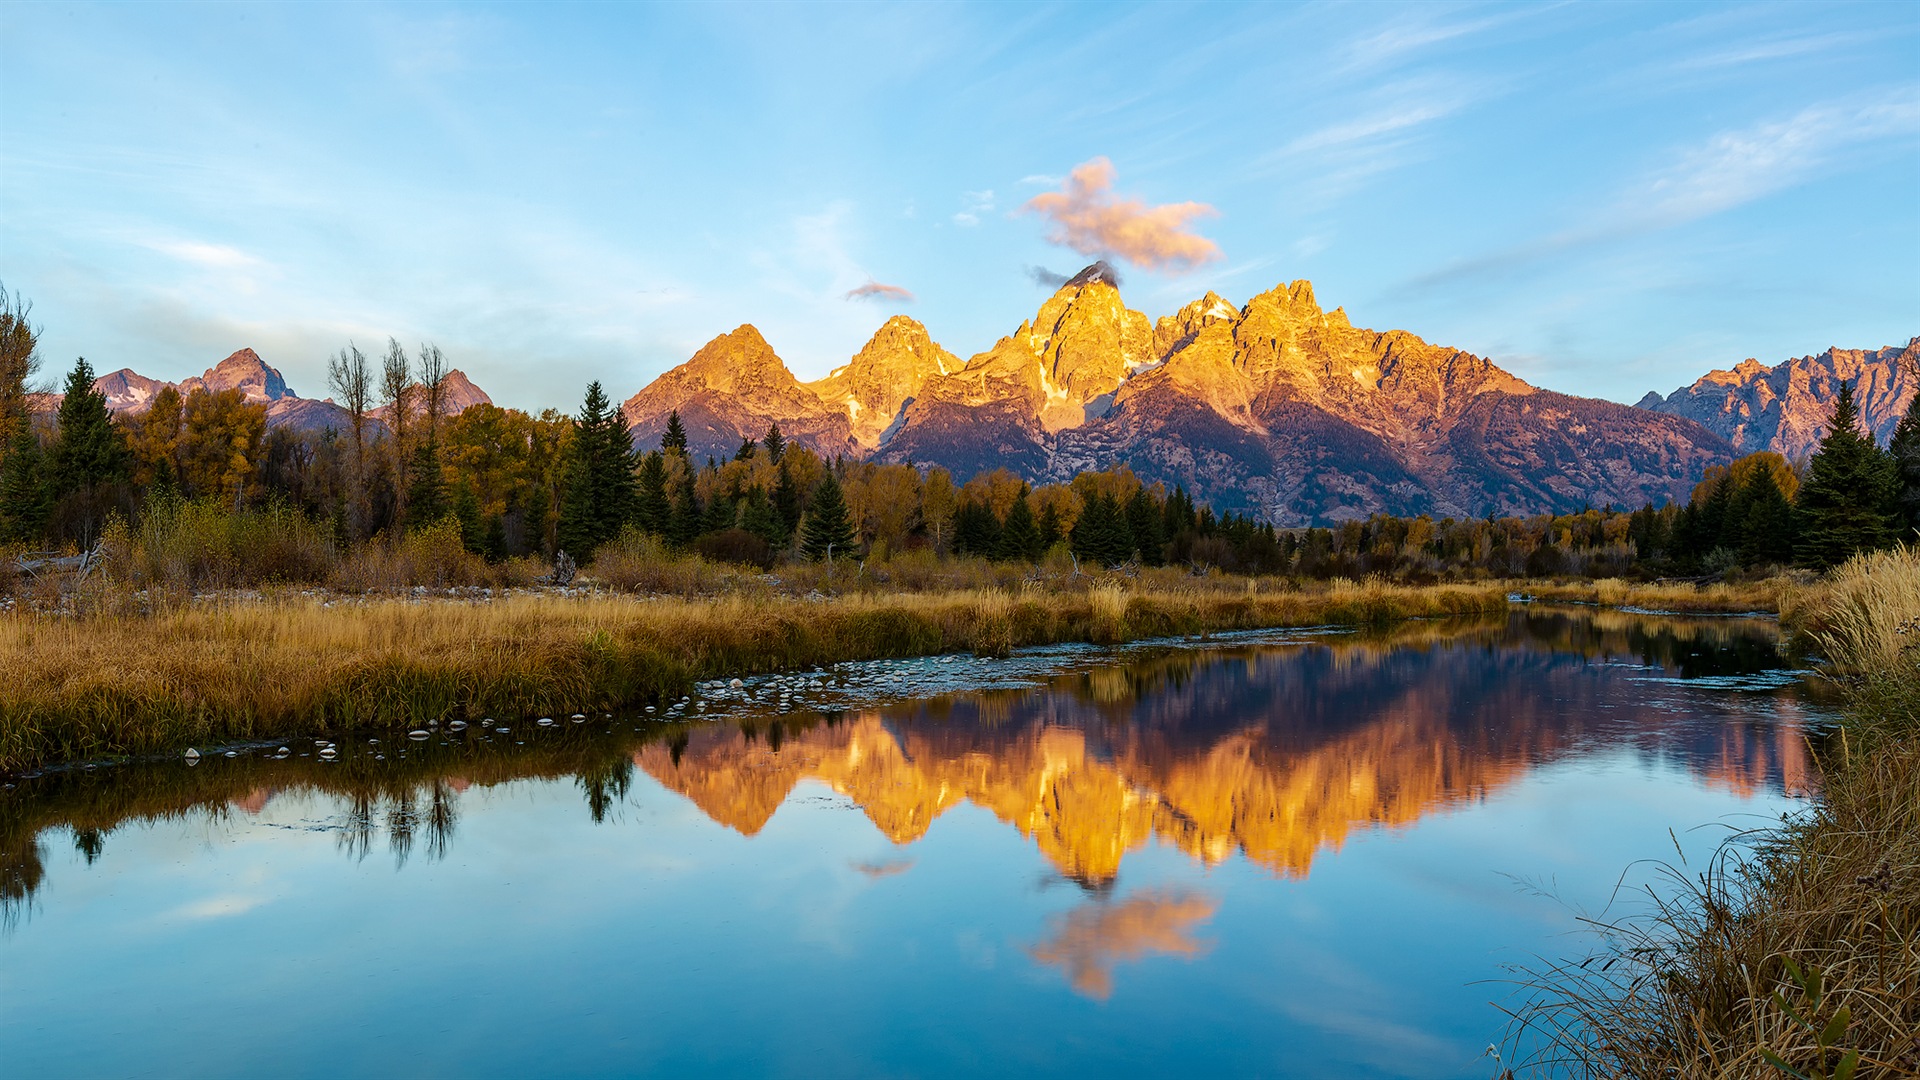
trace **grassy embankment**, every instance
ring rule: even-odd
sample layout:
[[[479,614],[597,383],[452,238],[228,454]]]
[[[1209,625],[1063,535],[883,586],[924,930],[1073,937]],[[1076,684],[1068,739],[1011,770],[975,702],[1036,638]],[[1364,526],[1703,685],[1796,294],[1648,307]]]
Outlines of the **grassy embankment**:
[[[670,553],[648,538],[627,537],[601,550],[583,594],[531,587],[538,573],[529,560],[492,565],[463,551],[457,534],[424,529],[392,551],[374,545],[341,555],[296,516],[266,513],[236,516],[183,511],[165,521],[109,531],[105,571],[77,585],[55,579],[0,581],[0,662],[9,682],[0,700],[0,772],[43,763],[301,731],[405,728],[435,718],[615,708],[680,694],[692,680],[856,660],[966,650],[996,654],[1020,646],[1069,641],[1113,643],[1152,636],[1319,624],[1378,625],[1404,618],[1502,611],[1508,593],[1685,610],[1745,611],[1778,604],[1783,585],[1647,590],[1612,581],[1562,586],[1499,582],[1428,585],[1251,579],[1168,567],[1089,576],[1062,556],[1037,565],[937,558],[920,551],[873,563],[785,564],[772,575]],[[410,589],[436,589],[422,604]]]
[[[17,612],[0,615],[0,669],[8,674],[0,705],[0,769],[17,770],[40,762],[170,748],[208,740],[264,738],[291,731],[407,728],[435,718],[614,708],[682,693],[695,680],[861,659],[923,655],[955,650],[1000,654],[1020,646],[1067,641],[1115,643],[1144,637],[1319,624],[1379,625],[1403,618],[1492,612],[1505,609],[1504,591],[1484,586],[1410,587],[1342,582],[1283,591],[1219,579],[1173,588],[1151,580],[1077,580],[1027,588],[904,593],[875,591],[811,597],[746,592],[696,599],[615,594],[510,596],[483,603],[372,598],[341,604],[292,593],[269,599],[185,603],[143,613],[104,603],[95,612],[61,616]]]
[[[1781,827],[1734,840],[1704,869],[1672,871],[1673,892],[1649,900],[1645,914],[1601,927],[1607,943],[1598,956],[1538,973],[1538,999],[1521,1016],[1550,1043],[1530,1065],[1537,1072],[1582,1076],[1741,1078],[1920,1076],[1920,552],[1906,550],[1856,558],[1808,591],[1792,615],[1798,629],[1828,660],[1850,701],[1843,727],[1819,747],[1824,790],[1814,807]]]

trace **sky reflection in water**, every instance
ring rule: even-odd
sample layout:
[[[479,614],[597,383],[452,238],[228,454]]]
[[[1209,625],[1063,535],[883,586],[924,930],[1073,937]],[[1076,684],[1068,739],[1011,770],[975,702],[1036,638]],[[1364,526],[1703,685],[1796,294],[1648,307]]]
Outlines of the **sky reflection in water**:
[[[1501,1032],[1502,964],[1582,950],[1575,915],[1601,908],[1630,862],[1672,855],[1671,827],[1696,855],[1733,827],[1776,816],[1814,783],[1801,738],[1820,711],[1780,678],[1771,623],[1536,611],[1493,624],[1413,624],[1385,637],[1131,651],[1122,663],[1072,650],[1001,668],[1000,688],[823,716],[798,712],[692,726],[624,721],[393,748],[385,762],[357,744],[340,763],[256,756],[41,775],[0,800],[0,1051],[13,1075],[841,1073],[947,1075],[985,1070],[1488,1076],[1481,1050]]]

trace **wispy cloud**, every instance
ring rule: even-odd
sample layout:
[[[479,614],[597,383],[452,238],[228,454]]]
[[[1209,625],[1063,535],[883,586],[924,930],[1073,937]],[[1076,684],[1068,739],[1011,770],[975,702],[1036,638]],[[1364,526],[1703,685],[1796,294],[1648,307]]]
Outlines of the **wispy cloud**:
[[[1346,44],[1341,68],[1347,71],[1375,70],[1404,63],[1416,54],[1446,43],[1469,38],[1559,5],[1551,4],[1484,17],[1459,20],[1445,20],[1421,14],[1399,20]]]
[[[1046,192],[1030,199],[1023,209],[1047,218],[1052,224],[1047,240],[1088,256],[1113,256],[1150,270],[1184,271],[1224,257],[1216,242],[1189,231],[1189,224],[1196,218],[1217,216],[1215,208],[1195,201],[1151,206],[1138,199],[1118,197],[1112,191],[1116,171],[1109,160],[1101,156],[1075,167],[1059,192]]]
[[[847,292],[843,298],[850,300],[862,300],[893,301],[911,303],[916,300],[915,294],[903,286],[870,281]]]
[[[1672,163],[1629,186],[1587,224],[1445,266],[1407,282],[1407,288],[1418,290],[1475,277],[1506,272],[1569,251],[1684,224],[1740,207],[1830,173],[1843,154],[1872,143],[1920,136],[1920,87],[1908,86],[1876,99],[1814,106],[1787,117],[1717,134],[1677,155]]]
[[[217,269],[237,269],[264,266],[263,260],[231,246],[190,240],[162,239],[140,241],[141,246],[195,266]]]
[[[991,213],[995,206],[995,194],[992,190],[964,192],[961,199],[963,209],[953,215],[952,220],[958,225],[971,228],[977,226],[983,216]]]
[[[1837,32],[1818,35],[1780,36],[1744,42],[1681,60],[1673,66],[1680,70],[1698,70],[1724,68],[1814,54],[1872,40],[1869,35],[1857,32]]]

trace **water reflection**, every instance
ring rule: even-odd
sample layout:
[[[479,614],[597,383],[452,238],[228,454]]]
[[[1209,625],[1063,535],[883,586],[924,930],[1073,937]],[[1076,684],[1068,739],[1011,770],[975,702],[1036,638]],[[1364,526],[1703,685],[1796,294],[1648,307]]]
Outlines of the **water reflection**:
[[[1189,889],[1148,889],[1116,903],[1097,897],[1056,919],[1051,936],[1028,951],[1036,962],[1062,969],[1075,991],[1102,1001],[1113,995],[1113,964],[1155,954],[1192,959],[1204,953],[1210,945],[1193,937],[1196,927],[1213,917],[1219,903],[1213,898]]]
[[[623,724],[615,735],[574,728],[528,733],[525,745],[467,743],[415,745],[404,759],[258,757],[49,772],[0,797],[0,919],[16,925],[42,884],[50,836],[63,829],[87,864],[111,856],[112,833],[127,823],[200,815],[213,822],[259,815],[277,797],[318,794],[335,800],[334,814],[310,827],[331,832],[341,853],[360,861],[382,846],[397,864],[444,858],[456,842],[462,794],[529,777],[572,780],[596,824],[617,815],[640,771],[725,828],[755,836],[804,782],[821,783],[851,801],[894,845],[911,846],[956,805],[977,805],[1016,830],[1093,898],[1032,953],[1090,995],[1108,992],[1112,960],[1151,951],[1192,955],[1192,926],[1211,917],[1213,901],[1197,894],[1110,895],[1128,857],[1158,839],[1208,867],[1237,854],[1277,875],[1299,879],[1358,830],[1400,827],[1458,804],[1477,802],[1541,765],[1583,752],[1628,747],[1647,759],[1680,762],[1695,775],[1737,793],[1807,790],[1814,782],[1803,733],[1811,712],[1798,688],[1770,691],[1767,673],[1783,667],[1772,623],[1750,620],[1653,618],[1612,612],[1533,611],[1491,623],[1415,623],[1384,637],[1327,638],[1297,646],[1150,650],[1125,664],[1084,665],[1037,686],[960,695],[837,716],[766,716],[710,725]],[[856,867],[872,879],[905,873],[914,865],[905,855]],[[1705,697],[1687,682],[1709,681],[1722,691]]]

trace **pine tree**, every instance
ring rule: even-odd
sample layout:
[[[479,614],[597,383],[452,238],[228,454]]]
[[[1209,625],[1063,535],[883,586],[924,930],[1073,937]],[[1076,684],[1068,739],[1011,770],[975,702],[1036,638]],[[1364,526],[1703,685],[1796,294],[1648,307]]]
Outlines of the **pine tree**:
[[[1114,566],[1126,561],[1132,556],[1133,544],[1124,517],[1114,500],[1103,493],[1096,493],[1088,499],[1069,536],[1072,551],[1082,560],[1104,566]]]
[[[38,543],[44,536],[51,505],[50,491],[46,482],[44,453],[30,426],[24,422],[17,426],[6,458],[0,462],[0,540],[26,544]]]
[[[733,527],[736,521],[737,509],[733,501],[716,489],[702,512],[701,533],[710,533],[722,531]]]
[[[789,464],[782,460],[772,498],[773,504],[783,523],[786,533],[790,536],[797,532],[801,516],[801,503],[799,487],[793,477]],[[773,434],[777,434],[776,427]]]
[[[1797,513],[1799,533],[1796,554],[1802,564],[1822,569],[1836,565],[1856,553],[1887,547],[1894,539],[1892,513],[1897,479],[1893,460],[1859,426],[1857,410],[1850,385],[1842,383],[1827,433],[1808,465],[1808,474],[1798,493]]]
[[[495,557],[500,543],[491,533],[490,526],[498,523],[485,520],[479,499],[472,484],[463,476],[455,487],[449,510],[460,526],[463,545],[470,553]]]
[[[667,532],[668,540],[677,546],[684,546],[692,543],[699,534],[701,526],[701,516],[695,493],[693,479],[690,473],[682,479],[672,497],[672,507]]]
[[[1054,502],[1050,501],[1043,507],[1038,519],[1037,528],[1040,546],[1042,553],[1051,548],[1061,540],[1063,535],[1058,509]]]
[[[566,488],[563,494],[558,545],[578,560],[585,561],[599,545],[609,540],[637,516],[638,486],[634,471],[630,440],[621,411],[611,406],[597,380],[588,387],[568,451]]]
[[[664,536],[668,530],[672,513],[672,506],[667,494],[667,482],[664,454],[658,450],[645,455],[639,474],[636,522],[645,532]]]
[[[688,452],[688,441],[685,429],[676,409],[670,412],[667,429],[662,439],[662,451],[677,453],[684,455]]]
[[[1920,393],[1916,393],[1890,440],[1888,450],[1893,460],[1897,479],[1896,507],[1899,517],[1898,526],[1901,540],[1914,541],[1915,531],[1920,529]]]
[[[784,454],[785,440],[776,423],[770,425],[769,429],[763,439],[763,443],[767,451],[770,461],[776,465],[780,463]]]
[[[757,451],[757,444],[751,437],[743,437],[742,442],[735,455],[733,461],[744,461],[752,459]]]
[[[777,551],[785,547],[790,536],[774,506],[762,488],[751,488],[748,493],[741,510],[740,527],[765,541],[772,548]]]
[[[1163,513],[1144,486],[1136,490],[1127,505],[1126,518],[1134,548],[1144,564],[1152,566],[1162,565],[1163,560]]]
[[[112,424],[103,394],[93,389],[93,371],[84,358],[80,358],[67,379],[64,398],[58,413],[59,430],[47,457],[54,499],[74,492],[83,491],[125,477],[128,453],[122,433]]]
[[[808,507],[801,535],[802,553],[809,559],[818,560],[830,558],[833,554],[852,555],[856,538],[842,490],[833,473],[830,469],[816,490]]]
[[[413,457],[406,508],[406,523],[409,528],[419,528],[437,523],[449,510],[444,474],[440,464],[435,439],[429,438],[420,444]]]
[[[956,554],[988,558],[994,558],[1000,553],[1002,526],[989,507],[971,499],[962,503],[955,515],[953,549]]]
[[[1792,562],[1795,546],[1793,506],[1781,491],[1770,470],[1759,469],[1745,486],[1748,492],[1741,530],[1740,554],[1743,564],[1751,567]]]
[[[1046,549],[1025,492],[1011,506],[1001,532],[1000,556],[1005,559],[1030,561],[1039,558]]]

